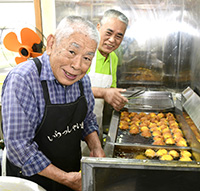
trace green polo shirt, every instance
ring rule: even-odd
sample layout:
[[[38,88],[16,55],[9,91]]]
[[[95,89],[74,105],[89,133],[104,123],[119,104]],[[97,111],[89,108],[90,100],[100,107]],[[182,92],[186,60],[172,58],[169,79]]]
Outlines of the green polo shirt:
[[[114,52],[112,52],[110,53],[110,57],[108,57],[106,61],[105,62],[105,57],[103,56],[102,55],[99,51],[100,50],[97,50],[96,55],[96,66],[95,71],[96,73],[107,74],[111,74],[110,67],[110,59],[111,56],[112,64],[112,83],[111,87],[116,87],[117,81],[117,72],[118,58]],[[87,73],[91,72],[90,71],[90,67],[88,71]]]

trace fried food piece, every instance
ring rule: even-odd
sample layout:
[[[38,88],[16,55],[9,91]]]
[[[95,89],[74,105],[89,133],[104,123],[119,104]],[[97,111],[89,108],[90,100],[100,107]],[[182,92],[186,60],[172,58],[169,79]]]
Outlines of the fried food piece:
[[[175,144],[175,140],[171,137],[172,138],[167,138],[165,141],[165,142],[167,145],[171,145]]]
[[[171,135],[171,132],[169,128],[167,127],[163,129],[162,128],[162,133],[170,133]]]
[[[164,140],[165,139],[172,138],[172,134],[170,133],[163,133]]]
[[[140,128],[141,132],[149,130],[150,129],[146,126],[143,126]]]
[[[167,128],[168,129],[170,128],[165,124],[162,125],[161,125],[158,127],[162,130]]]
[[[171,113],[170,112],[166,114],[166,118],[168,121],[175,120],[175,116]]]
[[[147,115],[145,114],[147,113],[141,112],[140,111],[139,116],[143,117]]]
[[[149,128],[157,127],[157,124],[156,123],[152,123],[152,121],[149,125]]]
[[[136,112],[132,112],[130,113],[129,114],[129,118],[131,118],[132,116],[132,118],[136,115],[138,114]]]
[[[173,157],[171,155],[167,154],[166,154],[162,156],[161,155],[160,160],[165,160],[169,161],[173,160]]]
[[[154,136],[157,136],[162,134],[160,131],[156,130],[152,132],[153,137]]]
[[[165,145],[164,141],[162,140],[155,140],[153,143],[153,145]]]
[[[138,128],[139,130],[139,127],[137,125],[134,124],[130,125],[129,129],[130,128],[131,129]]]
[[[184,139],[182,134],[178,133],[174,133],[173,136],[174,140],[177,142],[182,139]]]
[[[158,123],[158,119],[155,117],[156,118],[152,118],[149,120],[153,123],[157,123],[156,124]]]
[[[189,151],[185,150],[183,150],[180,152],[181,156],[186,156],[191,157],[192,155]]]
[[[136,134],[140,133],[139,129],[136,125],[135,128],[131,128],[129,131],[130,134]]]
[[[118,127],[122,130],[126,130],[129,129],[129,126],[127,125],[121,125]]]
[[[144,131],[141,133],[141,137],[142,136],[146,138],[148,138],[152,136],[150,131],[148,130]]]
[[[156,156],[160,157],[167,154],[169,152],[165,149],[160,149],[156,152]]]
[[[141,121],[137,118],[133,120],[130,122],[130,125],[134,124],[138,126],[139,126],[140,122]]]
[[[129,129],[129,123],[126,121],[120,121],[119,128],[123,130],[128,129]]]
[[[175,144],[178,146],[187,147],[187,143],[185,139],[183,139],[185,138],[181,139]]]
[[[129,117],[124,117],[119,120],[121,121],[125,121],[130,122],[131,121]]]
[[[156,117],[156,114],[152,112],[152,113],[149,114],[151,118]]]
[[[186,156],[181,156],[179,160],[179,161],[183,161],[188,162],[193,160],[190,158],[191,157]]]
[[[121,116],[126,117],[130,116],[129,115],[129,112],[127,111],[122,111],[121,114]]]
[[[136,156],[135,159],[146,159],[146,157],[142,154],[140,154]]]
[[[169,154],[175,159],[179,157],[179,153],[175,150],[171,150],[170,149]]]
[[[158,117],[161,119],[162,118],[164,118],[164,114],[162,113],[158,113],[157,116]]]
[[[141,122],[149,120],[147,118],[147,117],[148,116],[144,116],[140,118]]]
[[[178,128],[175,128],[171,130],[173,134],[180,133],[182,135],[183,135],[182,130]]]
[[[148,149],[145,151],[145,155],[149,158],[153,158],[155,155],[156,154],[154,150],[152,149]]]
[[[153,138],[154,141],[159,140],[165,141],[164,140],[164,139],[162,135],[158,135],[154,137]]]

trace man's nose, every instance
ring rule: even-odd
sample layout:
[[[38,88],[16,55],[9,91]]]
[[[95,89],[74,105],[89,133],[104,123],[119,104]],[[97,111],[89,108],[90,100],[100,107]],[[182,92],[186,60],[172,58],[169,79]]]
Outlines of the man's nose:
[[[113,35],[111,35],[109,39],[110,42],[114,42],[115,40],[115,36]]]
[[[79,70],[80,69],[82,64],[82,60],[81,56],[76,56],[72,61],[71,65],[75,70]]]

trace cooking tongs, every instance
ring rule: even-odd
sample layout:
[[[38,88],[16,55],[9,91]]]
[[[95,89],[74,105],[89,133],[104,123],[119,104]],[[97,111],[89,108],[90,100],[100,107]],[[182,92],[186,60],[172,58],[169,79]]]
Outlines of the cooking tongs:
[[[137,98],[137,97],[145,92],[145,88],[141,88],[139,89],[132,90],[128,90],[125,92],[124,92],[120,94],[128,99],[132,99]]]

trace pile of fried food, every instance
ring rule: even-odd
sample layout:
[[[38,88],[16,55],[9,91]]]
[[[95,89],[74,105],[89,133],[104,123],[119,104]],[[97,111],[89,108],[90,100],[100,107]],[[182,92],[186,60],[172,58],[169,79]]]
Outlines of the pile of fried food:
[[[153,113],[149,113],[139,112],[141,113],[134,112],[122,111],[120,117],[119,127],[121,130],[125,130],[129,131],[130,134],[134,135],[139,134],[144,137],[147,138],[152,138],[153,140],[153,145],[174,145],[184,147],[188,147],[187,142],[179,125],[175,118],[174,114],[169,112],[165,114],[161,112],[157,114],[152,112]]]
[[[174,150],[158,149],[159,150],[151,149],[147,149],[145,152],[145,156],[151,159],[155,158],[159,158],[161,160],[165,160],[170,161],[176,159],[174,160],[185,161],[192,161],[191,156],[192,158],[192,155],[190,151],[184,150],[176,151],[178,150]]]

